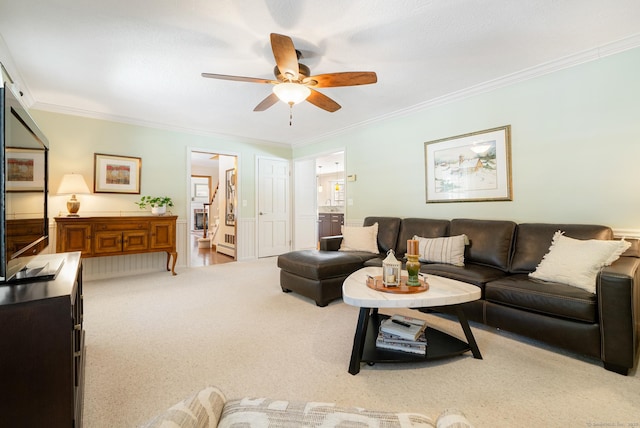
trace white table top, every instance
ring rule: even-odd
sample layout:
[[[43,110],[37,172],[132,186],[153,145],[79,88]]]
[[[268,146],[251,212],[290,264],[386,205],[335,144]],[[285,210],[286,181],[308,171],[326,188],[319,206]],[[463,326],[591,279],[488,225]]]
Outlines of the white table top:
[[[366,284],[367,276],[377,276],[382,274],[382,267],[366,267],[353,273],[346,278],[343,284],[343,301],[349,305],[368,308],[408,308],[444,306],[468,302],[480,299],[481,295],[481,289],[474,285],[451,279],[427,274],[426,279],[430,287],[427,291],[409,294],[398,294],[379,291],[369,288]],[[402,275],[407,275],[407,271],[403,271]]]

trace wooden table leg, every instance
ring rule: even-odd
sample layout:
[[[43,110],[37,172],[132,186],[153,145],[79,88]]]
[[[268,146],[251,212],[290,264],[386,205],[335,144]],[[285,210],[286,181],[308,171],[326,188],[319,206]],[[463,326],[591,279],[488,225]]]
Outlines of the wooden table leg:
[[[167,271],[171,271],[173,275],[177,275],[175,271],[175,268],[177,260],[177,256],[178,256],[177,252],[167,252],[167,268],[166,266]],[[173,255],[173,262],[171,268],[169,266],[172,257]]]
[[[462,328],[473,355],[477,359],[482,359],[482,356],[476,342],[469,325],[465,313],[459,305],[455,307],[456,314]]]
[[[362,356],[370,314],[370,308],[360,308],[359,316],[355,333],[349,368],[348,372],[353,375],[359,374]]]

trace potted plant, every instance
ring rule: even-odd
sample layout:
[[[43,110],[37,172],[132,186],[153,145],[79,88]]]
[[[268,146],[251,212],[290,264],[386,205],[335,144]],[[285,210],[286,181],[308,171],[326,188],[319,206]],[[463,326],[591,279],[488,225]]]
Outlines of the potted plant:
[[[151,207],[152,214],[157,215],[162,215],[166,213],[166,207],[173,207],[173,203],[171,198],[166,196],[159,197],[157,196],[142,196],[139,202],[135,202],[140,209],[144,209],[148,206]]]

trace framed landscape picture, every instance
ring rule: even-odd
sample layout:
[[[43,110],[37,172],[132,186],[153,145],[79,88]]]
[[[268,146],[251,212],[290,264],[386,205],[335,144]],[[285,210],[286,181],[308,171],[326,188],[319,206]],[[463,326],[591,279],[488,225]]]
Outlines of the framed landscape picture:
[[[140,194],[141,157],[129,157],[113,155],[94,153],[94,193],[117,193]]]
[[[43,191],[45,183],[44,170],[45,154],[43,150],[38,150],[7,148],[5,164],[6,172],[6,192],[24,192]]]
[[[441,202],[500,201],[512,201],[511,170],[511,158],[510,125],[428,142],[425,143],[426,203]]]

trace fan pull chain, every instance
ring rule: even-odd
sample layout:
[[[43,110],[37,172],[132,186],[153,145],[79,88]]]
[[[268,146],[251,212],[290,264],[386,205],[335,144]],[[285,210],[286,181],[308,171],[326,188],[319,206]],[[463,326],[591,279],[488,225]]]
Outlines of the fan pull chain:
[[[292,102],[289,103],[290,111],[290,121],[289,125],[292,126],[292,112],[294,103]]]

